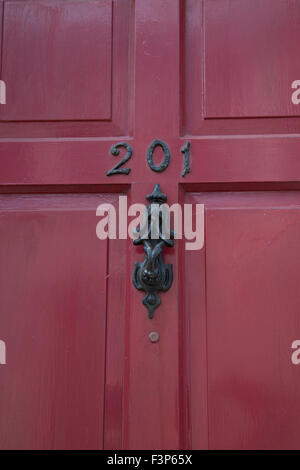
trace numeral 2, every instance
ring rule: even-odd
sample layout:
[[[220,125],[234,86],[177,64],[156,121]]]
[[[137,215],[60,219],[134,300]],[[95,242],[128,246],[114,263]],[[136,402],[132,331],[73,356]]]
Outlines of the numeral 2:
[[[108,176],[115,174],[124,174],[128,175],[130,173],[131,169],[132,168],[124,168],[120,169],[120,167],[126,163],[131,157],[133,152],[132,148],[128,143],[124,142],[122,142],[115,144],[111,149],[111,154],[114,156],[118,156],[120,153],[119,147],[124,147],[127,151],[127,152],[124,158],[111,169],[105,174]]]

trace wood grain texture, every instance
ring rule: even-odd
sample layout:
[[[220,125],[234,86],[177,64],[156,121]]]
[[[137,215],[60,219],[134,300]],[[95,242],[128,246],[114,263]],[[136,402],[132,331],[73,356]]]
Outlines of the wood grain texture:
[[[112,5],[110,0],[102,2],[88,0],[88,2],[32,1],[6,3],[4,11],[4,21],[2,75],[8,85],[7,104],[2,111],[2,120],[31,121],[111,119],[111,111]],[[12,60],[15,56],[19,60]]]
[[[190,418],[191,446],[195,448],[226,449],[294,449],[299,447],[298,426],[300,416],[298,371],[291,361],[291,345],[294,337],[299,331],[299,311],[300,299],[297,281],[300,259],[297,248],[300,231],[300,197],[298,192],[271,192],[194,193],[186,199],[190,202],[204,203],[206,208],[205,227],[205,250],[188,256],[186,268],[187,286],[187,321],[189,327],[186,346],[189,352]],[[207,396],[206,408],[203,402]]]
[[[205,65],[205,107],[204,114],[205,118],[234,118],[299,116],[299,108],[291,102],[291,83],[300,76],[300,68],[297,49],[295,45],[300,41],[300,16],[299,5],[297,1],[283,2],[279,0],[269,0],[257,1],[254,8],[252,0],[224,0],[220,2],[213,0],[206,0],[204,9],[205,53],[204,57]]]
[[[299,133],[299,107],[292,104],[291,97],[293,90],[291,86],[292,82],[298,79],[300,71],[296,44],[299,42],[299,6],[297,0],[285,2],[278,0],[259,0],[254,3],[247,0],[186,0],[182,9],[182,35],[181,48],[182,56],[181,79],[183,99],[182,133],[203,136],[209,135],[288,134]]]
[[[129,120],[129,68],[130,64],[129,43],[129,27],[130,5],[129,0],[114,1],[110,0],[68,1],[55,0],[43,1],[21,1],[6,2],[4,6],[2,48],[2,78],[7,82],[7,106],[0,107],[0,136],[28,138],[37,137],[77,137],[123,135],[128,134]]]
[[[5,449],[99,449],[103,447],[103,437],[106,347],[107,336],[115,314],[122,316],[123,309],[110,311],[109,325],[107,325],[107,279],[110,274],[110,284],[116,282],[113,273],[107,273],[108,243],[97,239],[95,232],[96,223],[95,208],[102,202],[115,202],[116,196],[74,195],[1,196],[0,226],[1,230],[1,263],[7,268],[1,270],[0,321],[1,338],[6,341],[9,367],[1,369],[0,432],[0,448]],[[124,275],[124,265],[119,257],[117,270]],[[124,332],[120,321],[118,333],[122,338]],[[120,350],[118,360],[121,366],[124,353]]]

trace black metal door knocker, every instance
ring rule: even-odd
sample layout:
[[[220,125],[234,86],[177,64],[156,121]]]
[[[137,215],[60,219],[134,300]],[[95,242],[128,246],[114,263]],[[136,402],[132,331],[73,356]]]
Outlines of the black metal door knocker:
[[[139,237],[133,241],[134,245],[143,245],[145,256],[142,262],[136,262],[132,275],[132,280],[135,287],[146,292],[143,302],[147,309],[149,318],[153,318],[154,310],[160,305],[161,300],[157,294],[161,291],[167,291],[171,286],[173,279],[172,264],[164,264],[162,256],[163,248],[166,246],[173,247],[174,243],[174,232],[170,229],[167,238],[165,234],[163,221],[164,211],[159,210],[154,213],[154,208],[157,209],[167,200],[167,196],[161,192],[160,186],[156,184],[152,193],[145,197],[151,203],[147,206],[145,219],[146,233],[142,226],[138,231]],[[155,238],[153,235],[153,218],[154,214],[159,214],[155,218],[157,221],[157,228]]]

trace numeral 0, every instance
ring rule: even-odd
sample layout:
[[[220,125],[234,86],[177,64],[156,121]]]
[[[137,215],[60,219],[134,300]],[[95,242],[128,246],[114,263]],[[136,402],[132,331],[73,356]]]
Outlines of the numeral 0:
[[[154,140],[150,145],[147,151],[147,160],[150,167],[153,171],[157,172],[161,172],[163,171],[168,167],[170,159],[170,152],[168,147],[166,143],[160,140]],[[155,150],[158,146],[162,148],[164,155],[163,161],[162,162],[159,166],[155,166],[153,162],[153,154]]]

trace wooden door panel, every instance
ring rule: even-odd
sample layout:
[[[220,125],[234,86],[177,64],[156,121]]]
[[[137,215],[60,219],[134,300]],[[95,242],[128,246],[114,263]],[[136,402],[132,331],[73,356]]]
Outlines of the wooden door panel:
[[[2,110],[2,119],[22,121],[39,120],[72,120],[111,119],[111,86],[112,2],[109,0],[104,2],[94,1],[83,2],[41,1],[29,1],[6,3],[4,11],[4,28],[2,70],[2,78],[9,84],[8,105]],[[32,27],[32,18],[36,19],[36,28]],[[36,59],[43,57],[43,61]],[[17,61],[12,59],[18,57]]]
[[[183,9],[183,23],[182,56],[185,66],[182,70],[183,106],[182,133],[197,135],[291,134],[299,132],[299,107],[293,104],[291,98],[293,90],[291,86],[294,81],[299,79],[300,69],[296,44],[300,40],[299,18],[299,5],[297,0],[286,2],[279,0],[258,0],[254,6],[252,0],[186,0]]]
[[[283,2],[279,0],[264,0],[254,3],[250,0],[206,0],[204,13],[205,45],[205,107],[204,114],[205,118],[281,117],[286,116],[299,116],[299,108],[292,103],[291,98],[292,90],[291,83],[299,77],[300,69],[297,48],[293,47],[300,41],[300,13],[297,0],[290,2]]]
[[[95,214],[96,206],[104,201],[114,203],[117,196],[81,195],[63,195],[1,196],[0,228],[1,232],[0,324],[1,338],[6,342],[8,367],[1,371],[0,430],[0,448],[5,449],[13,448],[26,449],[98,449],[103,447],[107,315],[110,300],[107,296],[108,278],[114,283],[114,271],[108,266],[108,242],[99,240],[95,231],[97,221]],[[109,325],[114,326],[114,315],[124,313],[121,305],[118,311],[109,309]],[[125,280],[125,252],[118,260],[118,268]],[[114,331],[115,341],[123,343],[123,330],[121,321],[119,330]],[[123,351],[121,347],[118,359],[122,364]],[[122,378],[116,378],[116,393],[120,393],[117,386]]]
[[[300,264],[298,245],[300,234],[300,195],[296,192],[271,192],[248,193],[199,193],[188,197],[189,202],[204,203],[206,208],[205,225],[205,253],[189,256],[186,270],[187,282],[187,296],[192,299],[193,311],[189,328],[193,350],[189,357],[189,367],[191,378],[191,421],[192,445],[196,448],[206,445],[214,449],[268,449],[299,448],[298,429],[300,410],[298,397],[300,385],[297,368],[291,362],[291,345],[299,331],[300,296],[298,286],[298,275]],[[203,406],[196,402],[207,399],[207,415]],[[199,394],[207,382],[207,396]],[[205,444],[203,436],[209,430],[209,441]],[[201,344],[203,339],[207,349]],[[190,282],[192,276],[195,280]]]
[[[129,49],[129,25],[130,5],[129,1],[96,0],[78,1],[49,0],[45,1],[34,0],[6,1],[3,8],[2,63],[1,77],[7,84],[7,105],[0,108],[0,134],[4,137],[63,137],[125,135],[129,125],[128,93],[129,89],[130,58]]]

